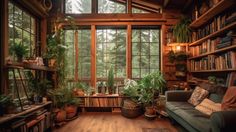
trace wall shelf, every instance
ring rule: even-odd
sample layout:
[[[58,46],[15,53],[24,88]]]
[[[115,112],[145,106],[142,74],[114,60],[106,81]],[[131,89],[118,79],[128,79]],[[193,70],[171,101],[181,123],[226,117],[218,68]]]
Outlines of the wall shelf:
[[[221,0],[221,1],[211,8],[206,12],[190,24],[190,28],[197,28],[205,24],[211,19],[218,14],[224,11],[230,7],[234,5],[235,1],[233,0]]]
[[[51,68],[46,66],[41,66],[33,64],[22,63],[16,62],[11,63],[13,64],[8,64],[3,67],[8,68],[16,68],[29,69],[34,70],[49,71],[54,72],[57,70],[55,68]]]
[[[188,72],[192,73],[205,73],[218,72],[232,72],[236,71],[236,69],[223,69],[219,70],[205,70],[191,71]]]
[[[232,46],[227,47],[213,51],[213,52],[206,53],[196,56],[188,58],[188,60],[191,60],[200,58],[210,55],[219,53],[234,49],[236,49],[236,45],[232,45]]]
[[[220,35],[225,34],[225,32],[230,31],[228,30],[232,29],[236,27],[236,22],[234,22],[226,26],[218,31],[215,32],[200,39],[196,41],[189,44],[189,46],[192,46],[199,45],[206,40]]]

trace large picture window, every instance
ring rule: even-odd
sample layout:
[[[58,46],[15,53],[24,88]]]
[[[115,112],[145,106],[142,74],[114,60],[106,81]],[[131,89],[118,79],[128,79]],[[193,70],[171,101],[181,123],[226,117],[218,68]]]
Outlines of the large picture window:
[[[91,32],[89,29],[80,29],[75,31],[73,30],[65,30],[65,42],[68,47],[67,56],[68,65],[67,70],[68,71],[67,78],[72,79],[74,79],[76,74],[78,75],[78,79],[82,79],[81,80],[85,79],[89,79],[91,74]],[[75,38],[76,36],[78,41],[75,44]],[[78,58],[76,58],[76,51],[78,54]],[[77,73],[74,72],[78,71],[77,72]],[[75,48],[77,47],[78,49]]]
[[[29,51],[26,57],[31,57],[35,56],[36,52],[35,46],[36,38],[36,21],[34,17],[18,7],[14,4],[10,2],[8,4],[8,20],[9,38],[9,52],[11,53],[10,48],[11,50],[11,46],[19,44],[22,44],[26,46]]]
[[[126,76],[126,30],[124,29],[97,29],[97,46],[96,50],[97,60],[96,64],[97,74],[97,78],[107,78],[107,74],[110,67],[113,67],[114,71],[114,76],[117,78],[125,78]]]
[[[93,12],[91,11],[92,5],[91,1],[93,0],[65,0],[65,13],[70,14],[78,14],[89,13]]]
[[[141,78],[150,73],[160,68],[160,35],[160,30],[158,29],[132,29],[132,78]]]

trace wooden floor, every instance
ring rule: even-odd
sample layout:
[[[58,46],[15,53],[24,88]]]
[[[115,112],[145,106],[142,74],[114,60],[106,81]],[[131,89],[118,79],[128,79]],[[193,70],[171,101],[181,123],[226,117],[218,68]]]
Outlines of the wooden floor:
[[[178,131],[175,127],[171,125],[168,119],[164,118],[156,118],[155,120],[151,121],[146,120],[143,116],[133,119],[129,119],[124,117],[119,113],[103,113],[105,112],[96,113],[86,112],[88,113],[84,113],[80,114],[78,118],[74,120],[69,122],[63,126],[53,130],[56,132],[143,132],[143,128],[155,128],[161,130],[165,130],[161,132],[177,132]],[[150,132],[155,132],[153,131],[147,131]],[[167,131],[166,131],[167,128],[169,130]]]

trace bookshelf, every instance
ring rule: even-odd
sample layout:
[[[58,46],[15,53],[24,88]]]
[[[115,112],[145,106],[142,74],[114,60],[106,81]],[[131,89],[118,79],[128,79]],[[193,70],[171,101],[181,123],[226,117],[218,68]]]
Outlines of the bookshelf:
[[[25,132],[34,130],[35,129],[41,130],[43,131],[51,128],[52,127],[51,118],[51,106],[52,102],[50,101],[47,102],[40,105],[31,105],[29,109],[23,111],[15,114],[7,114],[1,117],[0,118],[0,131],[21,131]]]
[[[195,77],[205,79],[210,76],[214,76],[224,78],[226,85],[227,86],[235,83],[235,79],[232,78],[235,76],[236,70],[236,21],[231,19],[236,15],[235,9],[232,8],[236,5],[234,0],[221,0],[207,11],[191,23],[190,27],[193,31],[192,38],[193,42],[189,44],[189,50],[190,56],[188,59],[188,70],[189,72],[188,79]]]
[[[203,25],[209,21],[211,19],[218,14],[222,12],[233,5],[235,1],[233,0],[221,0],[221,1],[211,8],[206,12],[190,24],[190,27],[193,28],[197,28]]]

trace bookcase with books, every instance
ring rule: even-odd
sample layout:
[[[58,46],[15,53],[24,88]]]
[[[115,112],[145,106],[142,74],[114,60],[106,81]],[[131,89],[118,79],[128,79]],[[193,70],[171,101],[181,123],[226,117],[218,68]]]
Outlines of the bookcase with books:
[[[9,132],[13,131],[18,132],[37,132],[50,131],[52,127],[52,122],[51,106],[52,102],[50,101],[40,105],[31,105],[31,108],[19,113],[13,114],[3,115],[5,116],[0,117],[0,131],[3,132]]]
[[[188,81],[195,77],[203,79],[207,79],[210,76],[214,76],[223,79],[224,85],[227,86],[235,85],[236,65],[236,17],[235,0],[218,0],[216,4],[211,7],[199,17],[195,16],[195,20],[190,24],[190,28],[193,30],[192,35],[192,43],[189,44],[189,52],[191,57],[188,58],[188,68],[189,74]]]

